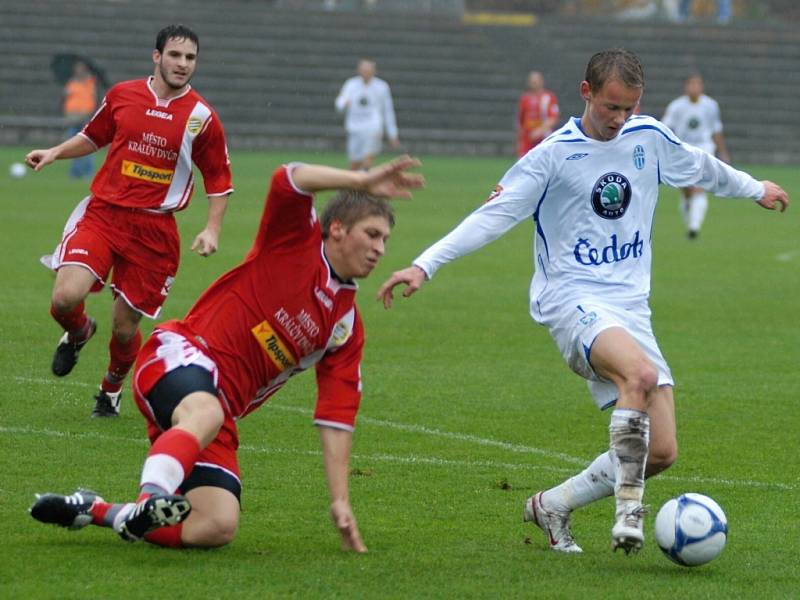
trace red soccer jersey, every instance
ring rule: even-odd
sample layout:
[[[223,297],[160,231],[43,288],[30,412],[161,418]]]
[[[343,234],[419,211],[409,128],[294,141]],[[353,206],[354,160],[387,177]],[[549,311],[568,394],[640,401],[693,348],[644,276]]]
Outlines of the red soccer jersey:
[[[169,212],[180,210],[187,206],[193,191],[192,161],[199,167],[208,196],[223,195],[233,192],[230,167],[223,128],[217,115],[206,101],[190,87],[178,97],[165,100],[159,99],[147,79],[123,82],[115,85],[109,90],[100,107],[81,134],[98,148],[111,144],[106,160],[92,182],[91,191],[98,200],[121,206]]]
[[[532,148],[542,140],[544,136],[531,139],[531,132],[541,126],[548,119],[559,119],[560,111],[555,94],[548,90],[544,90],[538,93],[527,92],[520,97],[518,107],[518,122],[519,134],[518,153],[522,155]]]
[[[178,332],[205,349],[219,367],[222,399],[233,416],[240,417],[254,410],[294,375],[312,366],[317,368],[318,398],[314,418],[316,423],[352,430],[361,395],[360,364],[364,341],[363,326],[355,304],[356,284],[338,282],[324,254],[320,225],[313,207],[313,197],[294,187],[289,166],[279,168],[274,174],[255,243],[242,263],[215,281],[200,297],[184,319],[163,324],[159,328]]]

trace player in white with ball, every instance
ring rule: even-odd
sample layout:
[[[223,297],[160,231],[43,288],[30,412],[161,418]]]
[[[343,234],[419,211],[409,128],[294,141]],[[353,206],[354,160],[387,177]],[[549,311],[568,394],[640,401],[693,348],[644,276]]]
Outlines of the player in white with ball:
[[[586,105],[582,118],[574,117],[516,163],[504,176],[490,198],[449,234],[422,253],[410,267],[394,273],[379,289],[378,298],[391,307],[394,286],[405,283],[404,297],[412,294],[443,265],[483,246],[532,216],[536,223],[534,258],[536,269],[530,288],[530,313],[535,321],[548,327],[567,364],[587,381],[598,408],[613,408],[610,420],[610,446],[582,472],[553,488],[530,496],[524,507],[525,521],[533,521],[546,533],[551,549],[566,552],[581,552],[570,531],[571,511],[611,494],[617,498],[611,545],[631,553],[643,545],[643,505],[644,479],[668,468],[677,457],[672,375],[652,333],[649,305],[653,218],[660,183],[681,187],[697,184],[722,196],[748,197],[767,209],[787,208],[789,197],[776,183],[760,182],[696,148],[683,143],[654,117],[632,116],[643,93],[644,75],[640,60],[630,51],[615,49],[594,54],[579,89]]]
[[[684,94],[674,100],[668,105],[662,120],[683,142],[691,144],[719,158],[727,163],[731,162],[724,138],[719,105],[715,100],[704,94],[704,82],[701,74],[693,73],[684,81]],[[694,186],[681,187],[683,197],[680,206],[682,216],[687,229],[688,239],[696,239],[704,221],[708,206],[706,191],[702,187]]]

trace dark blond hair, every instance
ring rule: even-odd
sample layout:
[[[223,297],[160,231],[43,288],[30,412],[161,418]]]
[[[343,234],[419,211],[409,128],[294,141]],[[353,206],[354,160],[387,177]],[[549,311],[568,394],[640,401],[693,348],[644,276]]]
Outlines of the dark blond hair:
[[[348,230],[361,220],[373,216],[384,217],[392,228],[395,222],[393,210],[386,200],[361,191],[345,189],[340,191],[329,201],[324,210],[321,219],[322,237],[327,240],[331,224],[335,221],[339,221]]]
[[[587,66],[585,74],[585,81],[587,81],[592,92],[598,92],[608,80],[616,79],[629,88],[644,88],[644,70],[639,58],[633,53],[620,47],[599,52],[592,56]]]

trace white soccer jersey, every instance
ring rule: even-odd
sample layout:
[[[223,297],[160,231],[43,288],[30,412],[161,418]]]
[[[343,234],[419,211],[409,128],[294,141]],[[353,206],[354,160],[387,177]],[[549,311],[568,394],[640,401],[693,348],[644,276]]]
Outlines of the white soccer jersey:
[[[652,226],[660,182],[679,188],[696,184],[719,195],[760,199],[764,192],[763,184],[693,146],[683,143],[667,128],[652,116],[631,117],[616,138],[609,141],[600,141],[587,137],[581,129],[579,118],[573,118],[521,159],[506,173],[489,199],[451,232],[420,255],[414,262],[430,277],[444,264],[472,251],[497,238],[522,220],[533,217],[536,224],[534,251],[535,273],[530,287],[531,314],[537,322],[546,323],[565,302],[575,298],[596,297],[617,305],[630,306],[646,301],[650,288]]]
[[[336,107],[339,112],[346,112],[345,127],[348,132],[379,131],[385,131],[388,138],[393,139],[398,138],[398,132],[391,94],[389,86],[384,80],[373,76],[367,84],[361,76],[355,76],[345,82],[335,102]]]
[[[688,96],[684,95],[672,101],[668,106],[662,120],[682,141],[698,147],[714,155],[716,148],[712,135],[722,132],[719,104],[709,96],[701,95],[696,102],[692,102]]]

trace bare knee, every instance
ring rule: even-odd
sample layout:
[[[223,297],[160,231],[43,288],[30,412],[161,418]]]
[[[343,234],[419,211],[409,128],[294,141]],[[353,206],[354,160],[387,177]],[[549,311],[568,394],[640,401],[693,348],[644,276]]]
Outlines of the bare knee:
[[[620,386],[629,394],[633,394],[639,397],[647,396],[650,392],[656,388],[658,384],[658,372],[654,365],[644,358],[631,366],[623,376]]]
[[[661,444],[657,447],[650,447],[646,469],[646,474],[648,477],[653,476],[667,469],[676,462],[678,455],[677,443],[673,441],[669,443]]]
[[[231,543],[235,537],[238,527],[238,515],[205,515],[200,514],[191,516],[184,524],[182,532],[182,543],[187,546],[204,547],[219,547]]]
[[[74,309],[83,299],[79,292],[68,285],[56,285],[53,289],[51,300],[54,309],[59,313],[66,313]]]

